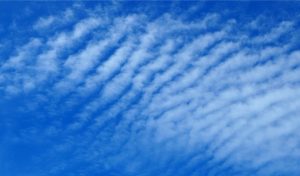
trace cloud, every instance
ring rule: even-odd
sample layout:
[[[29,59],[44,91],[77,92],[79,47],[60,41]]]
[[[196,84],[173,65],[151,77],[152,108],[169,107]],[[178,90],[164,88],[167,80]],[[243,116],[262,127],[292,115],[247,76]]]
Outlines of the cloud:
[[[39,32],[43,30],[52,30],[59,27],[60,26],[66,25],[66,24],[71,22],[75,17],[74,11],[76,7],[76,6],[69,8],[57,14],[55,14],[48,16],[40,17],[33,25],[33,29]]]
[[[248,21],[226,16],[222,13],[208,13],[189,19],[198,8],[191,8],[179,14],[161,12],[156,16],[146,16],[151,12],[145,11],[121,12],[122,3],[110,11],[99,7],[82,10],[83,6],[73,7],[55,15],[38,18],[33,28],[37,30],[51,29],[53,25],[61,25],[54,32],[42,37],[32,37],[28,33],[28,43],[19,44],[3,62],[0,68],[0,94],[11,98],[0,101],[8,104],[14,101],[22,107],[12,121],[17,124],[11,135],[17,138],[19,143],[31,141],[33,146],[44,145],[46,149],[29,162],[36,164],[36,173],[42,169],[44,174],[87,175],[130,175],[216,175],[296,175],[300,172],[298,165],[300,155],[298,138],[300,98],[299,75],[300,54],[294,35],[297,30],[297,20],[289,19],[269,21],[263,17],[253,17]],[[84,14],[78,19],[74,17],[80,8]],[[260,27],[259,23],[269,23],[264,27]],[[67,23],[70,17],[75,23]],[[262,29],[257,33],[251,30]],[[19,116],[27,118],[19,120]]]

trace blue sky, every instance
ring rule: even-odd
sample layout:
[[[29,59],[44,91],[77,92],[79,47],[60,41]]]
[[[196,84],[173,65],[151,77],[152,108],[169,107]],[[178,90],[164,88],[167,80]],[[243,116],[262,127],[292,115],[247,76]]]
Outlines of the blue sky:
[[[300,54],[300,2],[198,2],[156,1],[142,2],[138,1],[124,2],[113,1],[101,2],[0,2],[0,176],[209,176],[300,176]]]

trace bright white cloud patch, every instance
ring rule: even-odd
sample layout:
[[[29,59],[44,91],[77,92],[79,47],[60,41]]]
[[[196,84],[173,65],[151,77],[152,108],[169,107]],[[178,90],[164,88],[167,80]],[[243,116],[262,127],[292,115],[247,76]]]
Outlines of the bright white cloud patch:
[[[31,164],[37,164],[33,171],[23,170],[28,175],[165,175],[209,175],[213,176],[222,175],[269,175],[296,176],[300,174],[300,84],[300,53],[296,34],[299,28],[297,19],[289,19],[269,21],[262,17],[254,17],[249,21],[231,17],[223,17],[225,13],[208,13],[188,20],[194,9],[185,10],[181,15],[163,11],[154,18],[146,16],[148,12],[114,14],[122,9],[110,7],[113,11],[94,8],[86,11],[84,17],[75,17],[80,6],[74,6],[66,11],[37,19],[33,27],[36,31],[51,29],[53,25],[59,25],[55,32],[43,37],[33,37],[29,33],[27,43],[16,46],[8,57],[1,60],[0,71],[0,89],[3,107],[16,103],[16,117],[7,117],[3,120],[7,136],[4,141],[11,144],[46,148],[43,152],[32,152]],[[270,23],[270,27],[263,27],[264,23]]]

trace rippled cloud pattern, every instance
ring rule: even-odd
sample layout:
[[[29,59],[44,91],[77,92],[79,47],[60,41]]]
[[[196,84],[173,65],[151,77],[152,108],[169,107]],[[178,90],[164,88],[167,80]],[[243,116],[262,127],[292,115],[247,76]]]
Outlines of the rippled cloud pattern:
[[[7,176],[222,176],[300,176],[300,10],[300,3],[244,2],[138,2],[113,2],[0,2],[0,106],[0,175]]]

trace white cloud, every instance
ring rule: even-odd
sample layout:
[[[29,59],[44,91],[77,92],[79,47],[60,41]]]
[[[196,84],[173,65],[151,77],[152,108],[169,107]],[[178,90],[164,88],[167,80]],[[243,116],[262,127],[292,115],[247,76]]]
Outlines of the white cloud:
[[[188,16],[173,17],[168,13],[154,19],[148,18],[142,13],[110,18],[109,12],[102,12],[91,11],[70,29],[61,31],[44,39],[30,39],[27,44],[17,47],[15,53],[4,62],[0,69],[0,91],[5,94],[22,95],[22,92],[38,92],[43,98],[41,108],[52,123],[43,130],[45,136],[53,138],[57,136],[61,139],[53,149],[61,155],[69,151],[75,156],[69,160],[70,166],[82,159],[94,168],[99,167],[103,162],[106,169],[122,168],[124,172],[135,174],[144,169],[147,176],[164,169],[169,165],[166,175],[183,174],[196,175],[203,169],[206,175],[221,174],[228,167],[238,172],[241,168],[247,170],[257,169],[258,174],[272,162],[280,166],[279,173],[285,172],[281,163],[282,158],[300,158],[296,131],[299,127],[299,76],[300,52],[291,46],[295,44],[279,39],[292,31],[294,27],[293,21],[283,21],[263,35],[247,36],[247,31],[235,34],[235,29],[240,22],[236,20],[221,21],[222,15],[212,14],[190,22],[185,21]],[[57,22],[61,14],[38,20],[35,28],[40,29],[49,27]],[[68,166],[62,164],[50,169],[57,174]],[[253,24],[239,24],[246,26],[258,26],[254,20]],[[292,162],[290,167],[297,171]],[[292,138],[285,143],[285,137]],[[177,170],[179,164],[183,170]],[[151,168],[145,167],[151,164]]]
[[[36,31],[53,29],[66,24],[70,22],[75,19],[74,11],[74,7],[70,8],[69,8],[57,14],[53,14],[48,16],[42,17],[39,18],[33,25],[33,29],[36,30]]]

